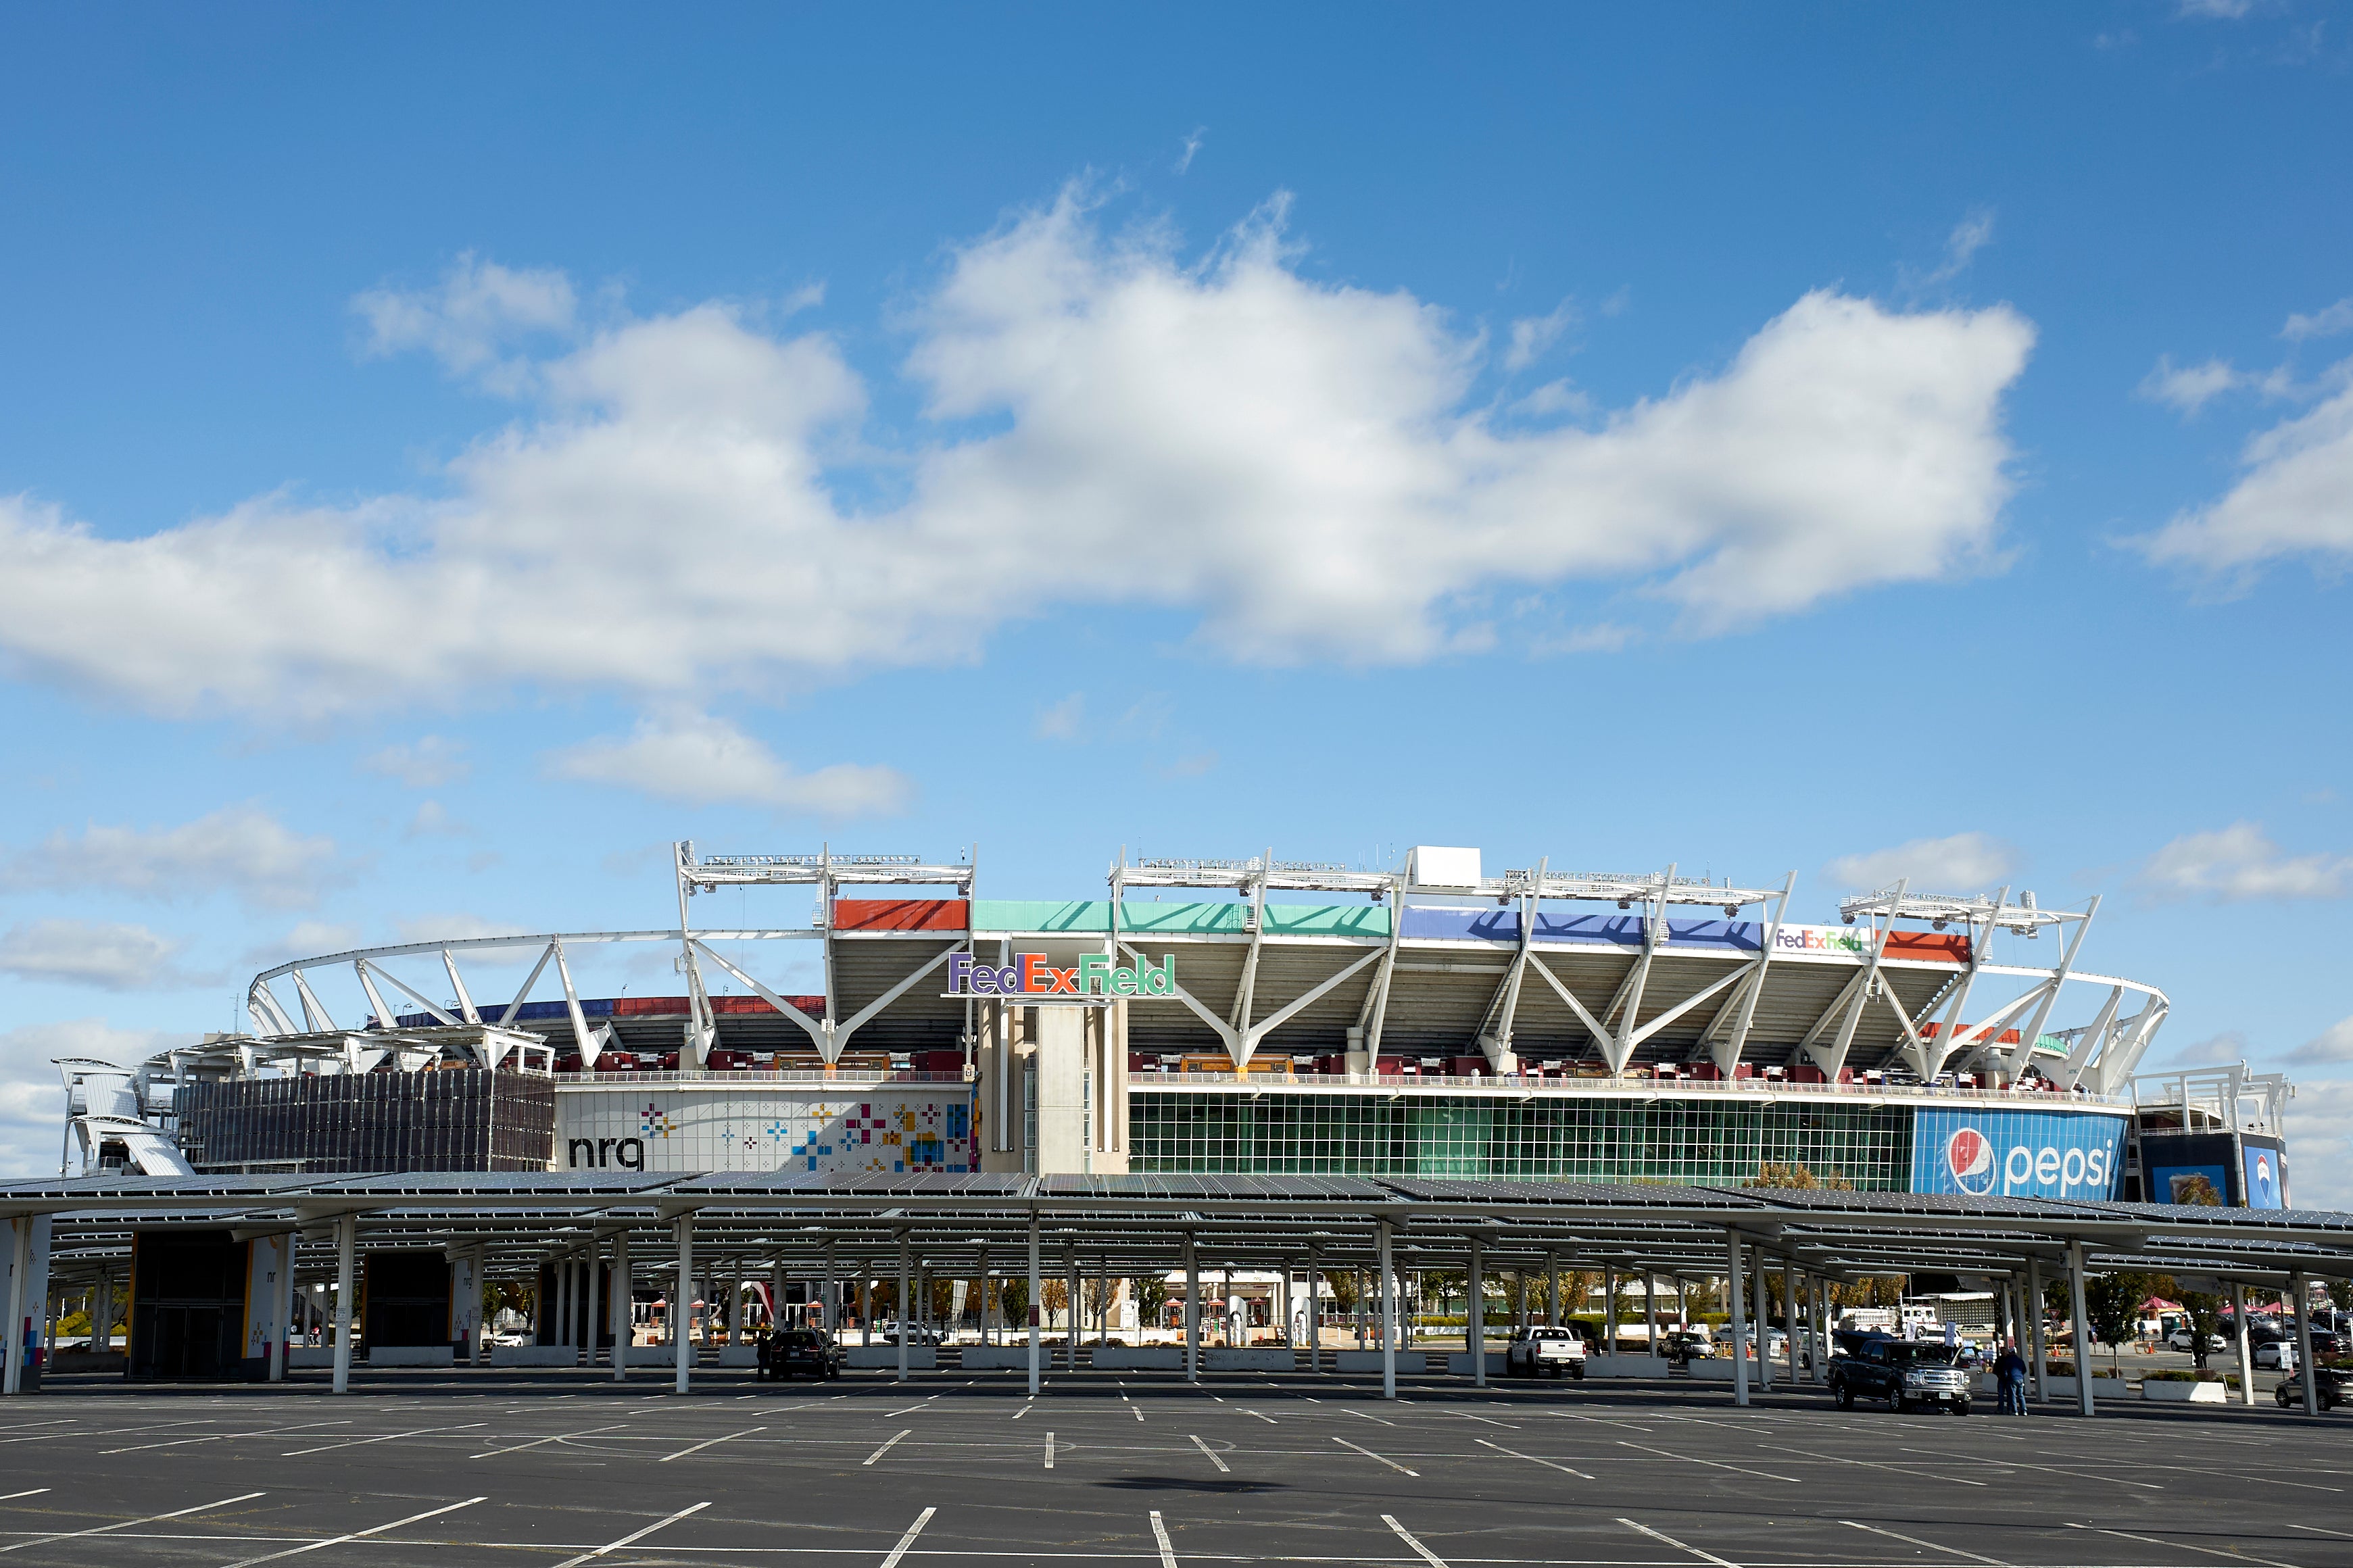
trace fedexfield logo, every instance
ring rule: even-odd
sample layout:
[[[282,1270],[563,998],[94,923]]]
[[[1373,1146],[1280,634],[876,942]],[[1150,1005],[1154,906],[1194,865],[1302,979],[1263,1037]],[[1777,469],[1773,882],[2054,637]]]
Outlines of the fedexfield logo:
[[[1043,952],[1017,952],[1013,963],[1001,966],[980,963],[970,953],[955,953],[949,958],[948,997],[1008,997],[1082,1002],[1123,997],[1174,995],[1176,985],[1173,954],[1165,955],[1158,964],[1118,965],[1103,954],[1087,954],[1072,966],[1057,968]]]
[[[1994,1151],[1990,1141],[1977,1129],[1965,1126],[1955,1131],[1947,1141],[1944,1157],[1955,1186],[1972,1196],[1990,1194],[1996,1180]]]
[[[1870,937],[1866,934],[1833,928],[1806,927],[1784,927],[1777,934],[1776,950],[1786,952],[1837,953],[1857,956],[1866,955],[1870,951]]]

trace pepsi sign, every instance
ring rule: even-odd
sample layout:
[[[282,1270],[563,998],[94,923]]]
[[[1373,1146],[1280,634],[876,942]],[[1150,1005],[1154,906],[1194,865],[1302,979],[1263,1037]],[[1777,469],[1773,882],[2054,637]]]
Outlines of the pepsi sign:
[[[2092,1113],[2003,1110],[1924,1110],[1915,1111],[1911,1191],[1946,1194],[2107,1200],[2116,1196],[2126,1127],[2122,1117]]]

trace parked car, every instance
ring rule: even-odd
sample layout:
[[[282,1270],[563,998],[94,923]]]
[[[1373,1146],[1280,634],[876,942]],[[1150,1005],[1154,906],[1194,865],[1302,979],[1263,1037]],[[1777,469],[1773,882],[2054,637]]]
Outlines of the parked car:
[[[2336,1358],[2345,1353],[2346,1337],[2335,1331],[2324,1331],[2316,1326],[2311,1331],[2311,1342],[2313,1353],[2316,1362]]]
[[[1829,1383],[1838,1406],[1850,1409],[1857,1398],[1883,1398],[1899,1414],[1916,1405],[1936,1405],[1966,1416],[1972,1399],[1968,1375],[1956,1364],[1956,1349],[1939,1343],[1879,1339],[1862,1343],[1853,1353],[1834,1357],[1829,1370]]]
[[[2353,1375],[2338,1369],[2316,1366],[2315,1371],[2315,1391],[2318,1408],[2325,1413],[2347,1397],[2348,1382],[2353,1382]],[[2299,1408],[2302,1403],[2301,1378],[2284,1380],[2275,1388],[2274,1398],[2283,1409]]]
[[[2266,1341],[2254,1346],[2252,1358],[2253,1365],[2260,1369],[2287,1372],[2296,1370],[2297,1364],[2297,1345],[2291,1337]]]
[[[1571,1328],[1538,1325],[1514,1330],[1506,1346],[1506,1375],[1527,1377],[1567,1377],[1582,1381],[1586,1373],[1587,1349],[1583,1338]]]
[[[830,1336],[810,1329],[784,1329],[770,1332],[760,1342],[754,1380],[784,1379],[804,1374],[821,1379],[839,1377],[843,1360],[840,1350]]]
[[[2173,1330],[2166,1342],[2168,1349],[2184,1352],[2195,1353],[2195,1339],[2191,1331],[2186,1328]],[[2210,1352],[2220,1352],[2229,1349],[2229,1342],[2220,1334],[2208,1334],[2207,1348]]]
[[[1686,1330],[1674,1331],[1664,1338],[1662,1344],[1664,1356],[1673,1364],[1684,1364],[1694,1359],[1708,1359],[1715,1355],[1712,1339],[1705,1333]]]

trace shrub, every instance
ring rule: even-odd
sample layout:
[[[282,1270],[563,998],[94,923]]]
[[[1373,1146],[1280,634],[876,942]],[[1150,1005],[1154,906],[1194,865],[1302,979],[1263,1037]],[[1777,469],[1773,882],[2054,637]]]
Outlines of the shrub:
[[[2218,1383],[2223,1381],[2221,1373],[2212,1371],[2179,1369],[2175,1370],[2154,1370],[2143,1373],[2143,1382],[2179,1383]]]

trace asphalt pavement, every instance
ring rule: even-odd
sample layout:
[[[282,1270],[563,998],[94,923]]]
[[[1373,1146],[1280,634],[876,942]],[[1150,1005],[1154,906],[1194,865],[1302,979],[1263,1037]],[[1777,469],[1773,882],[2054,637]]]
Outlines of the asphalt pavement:
[[[1405,1380],[1396,1403],[1354,1376],[1211,1374],[1195,1388],[1172,1374],[1055,1373],[1034,1401],[1020,1373],[851,1373],[839,1382],[779,1385],[706,1369],[685,1397],[653,1374],[481,1371],[361,1373],[343,1399],[307,1373],[284,1385],[128,1385],[117,1377],[62,1378],[8,1406],[0,1432],[0,1556],[24,1563],[240,1567],[301,1559],[304,1568],[577,1568],[643,1565],[1143,1563],[1579,1564],[1581,1568],[1877,1568],[1887,1563],[2333,1567],[2353,1562],[2353,1415],[2119,1404],[2089,1422],[2057,1405],[2023,1418],[1837,1410],[1814,1390],[1778,1391],[1739,1411],[1720,1386]]]

